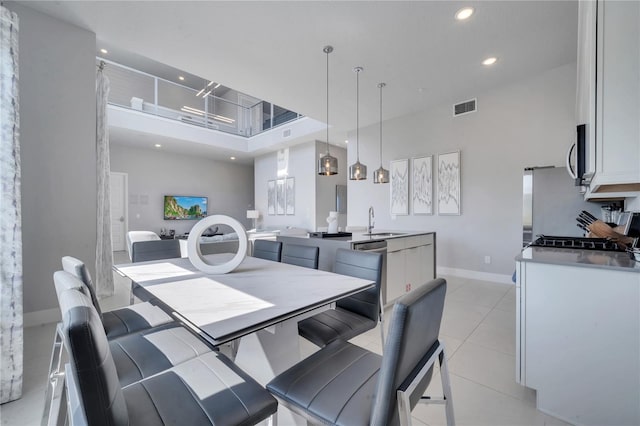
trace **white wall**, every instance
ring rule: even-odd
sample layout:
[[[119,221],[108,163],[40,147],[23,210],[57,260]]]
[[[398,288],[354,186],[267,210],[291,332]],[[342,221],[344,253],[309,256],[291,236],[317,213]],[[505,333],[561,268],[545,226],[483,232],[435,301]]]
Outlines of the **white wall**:
[[[246,211],[253,208],[253,166],[210,160],[205,158],[183,155],[156,149],[147,149],[116,144],[111,145],[111,171],[128,173],[129,201],[129,230],[149,230],[159,233],[161,228],[173,229],[179,234],[190,231],[196,221],[192,220],[178,221],[164,221],[163,216],[163,207],[164,195],[208,196],[208,215],[222,214],[234,217],[249,228],[252,222],[246,218]]]
[[[255,158],[254,163],[255,178],[254,182],[255,192],[255,205],[261,216],[259,220],[263,228],[278,228],[289,226],[303,228],[309,230],[315,229],[315,208],[316,204],[315,193],[315,176],[311,165],[315,158],[315,142],[309,142],[289,148],[288,176],[295,178],[295,215],[267,215],[267,201],[268,181],[277,179],[277,153],[270,153]]]
[[[96,219],[95,87],[95,34],[13,3],[8,3],[7,7],[19,15],[19,65],[20,133],[22,176],[22,213],[24,292],[24,313],[57,309],[57,303],[51,274],[61,268],[61,257],[68,255],[80,257],[93,272],[95,265]],[[29,316],[25,316],[25,323],[30,324]]]
[[[576,73],[575,64],[569,64],[524,81],[484,94],[469,93],[468,99],[477,96],[478,112],[456,118],[452,117],[452,104],[441,105],[426,111],[384,122],[384,164],[387,169],[390,160],[433,154],[435,163],[437,154],[461,150],[461,216],[399,216],[394,220],[389,213],[389,185],[374,185],[371,173],[379,164],[379,147],[378,124],[360,130],[360,160],[370,168],[370,178],[364,182],[349,181],[348,196],[348,224],[366,224],[368,206],[373,205],[376,212],[376,229],[427,230],[437,232],[437,264],[444,267],[511,275],[514,269],[514,257],[520,252],[522,236],[522,177],[525,166],[548,165],[563,165],[565,152],[575,135],[575,99]],[[355,162],[355,146],[349,146],[349,164]],[[484,264],[484,255],[492,256],[491,264]]]
[[[267,215],[267,185],[269,180],[277,179],[277,153],[266,154],[256,158],[254,162],[255,178],[255,198],[256,208],[260,211],[261,217],[259,223],[265,228],[280,228],[288,226],[303,228],[309,231],[314,231],[321,227],[327,227],[326,219],[329,212],[335,210],[335,186],[339,184],[346,185],[346,149],[334,146],[330,148],[331,155],[338,157],[339,175],[330,177],[319,176],[316,171],[318,158],[326,153],[326,142],[313,141],[294,146],[289,148],[289,159],[288,176],[295,178],[295,190],[296,196],[295,215]],[[340,215],[339,226],[346,226],[346,215]]]
[[[316,171],[318,159],[322,157],[326,154],[326,142],[316,141],[316,156],[313,165],[313,170],[309,170],[316,176],[316,228],[324,228],[328,226],[327,219],[329,212],[336,210],[336,185],[347,185],[347,172],[348,168],[347,161],[347,149],[330,146],[330,154],[338,159],[338,174],[331,176],[318,175]],[[347,214],[339,214],[338,219],[338,227],[345,228],[347,224]]]

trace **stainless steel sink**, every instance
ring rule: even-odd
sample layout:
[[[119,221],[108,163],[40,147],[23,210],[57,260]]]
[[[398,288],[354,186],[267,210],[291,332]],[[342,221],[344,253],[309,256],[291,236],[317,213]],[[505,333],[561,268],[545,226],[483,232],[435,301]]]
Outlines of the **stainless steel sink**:
[[[405,233],[389,232],[379,232],[377,233],[366,233],[362,234],[365,236],[378,237],[388,237],[405,235]]]

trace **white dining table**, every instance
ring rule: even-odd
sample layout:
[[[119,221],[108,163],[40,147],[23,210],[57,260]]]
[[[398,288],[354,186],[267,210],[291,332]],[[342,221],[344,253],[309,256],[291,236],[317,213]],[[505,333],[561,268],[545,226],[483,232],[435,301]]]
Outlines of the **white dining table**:
[[[131,279],[134,292],[158,299],[171,312],[176,314],[194,327],[215,346],[240,340],[235,362],[259,382],[264,385],[274,377],[300,361],[300,355],[297,325],[298,321],[330,307],[333,302],[372,287],[374,282],[367,280],[247,256],[236,270],[226,274],[208,275],[195,268],[187,258],[181,258],[115,265],[114,270]],[[231,258],[233,254],[224,253],[204,256],[209,263],[221,263]]]

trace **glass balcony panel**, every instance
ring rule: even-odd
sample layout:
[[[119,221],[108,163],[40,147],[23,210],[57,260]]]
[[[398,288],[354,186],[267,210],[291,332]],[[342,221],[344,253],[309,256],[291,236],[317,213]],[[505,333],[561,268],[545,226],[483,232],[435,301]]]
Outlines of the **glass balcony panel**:
[[[198,116],[203,117],[205,102],[201,97],[196,97],[197,91],[174,83],[158,79],[158,106],[157,115],[167,118],[170,118],[198,125],[203,125],[202,120],[198,120]]]
[[[109,103],[115,105],[133,109],[203,127],[249,137],[300,117],[297,113],[226,87],[221,85],[217,91],[212,86],[212,92],[205,98],[197,95],[197,90],[104,60],[108,63],[104,70],[111,83]]]
[[[273,125],[274,127],[299,118],[297,113],[282,107],[274,105],[273,110]]]
[[[149,109],[154,108],[154,77],[121,67],[114,64],[107,64],[104,69],[104,73],[108,77],[110,84],[109,103],[116,105],[148,112],[153,112]]]
[[[208,96],[207,103],[207,118],[208,118],[206,126],[210,128],[240,135],[245,135],[243,121],[243,108],[236,103],[219,97]]]

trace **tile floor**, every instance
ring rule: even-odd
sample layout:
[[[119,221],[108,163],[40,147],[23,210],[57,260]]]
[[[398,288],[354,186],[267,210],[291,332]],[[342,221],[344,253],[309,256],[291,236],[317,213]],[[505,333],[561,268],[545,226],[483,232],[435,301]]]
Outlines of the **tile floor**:
[[[441,336],[446,348],[449,365],[456,421],[460,425],[564,425],[568,424],[535,409],[535,392],[515,383],[515,288],[510,285],[453,277],[448,277],[448,289],[441,331]],[[55,323],[25,329],[23,398],[0,406],[0,425],[5,426],[39,425],[43,408],[44,390]],[[414,424],[418,426],[446,425],[443,405],[420,405],[413,410]],[[101,302],[105,310],[128,304],[128,283],[116,274],[116,295]],[[382,353],[379,330],[375,329],[355,338],[353,342],[378,353]],[[428,394],[441,395],[439,375],[435,372]],[[316,348],[302,338],[300,346],[302,354],[309,354]],[[125,252],[116,254],[115,263],[128,261]]]

